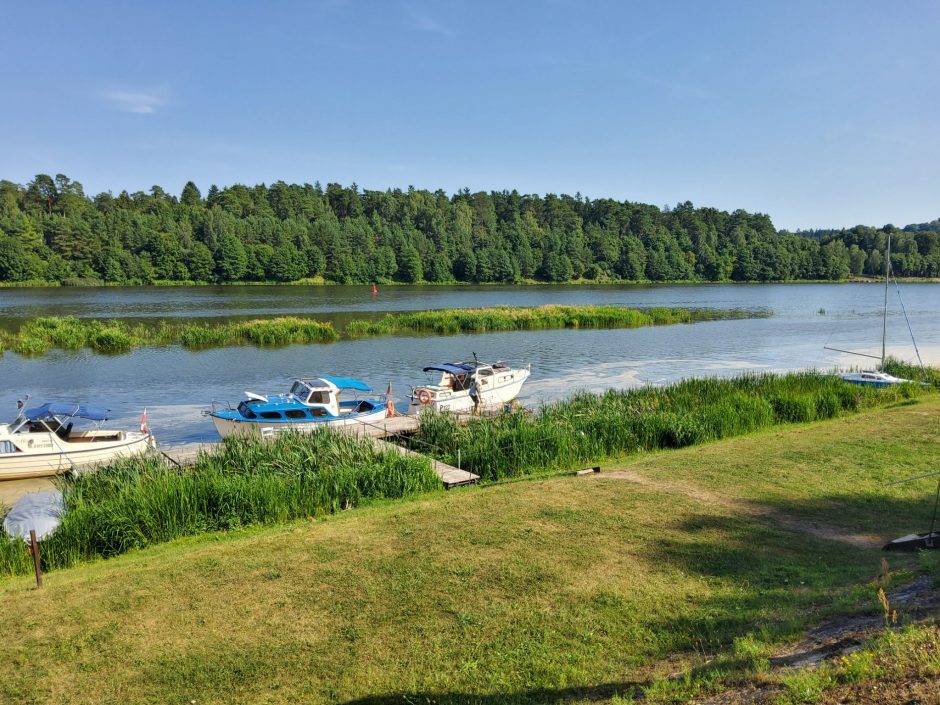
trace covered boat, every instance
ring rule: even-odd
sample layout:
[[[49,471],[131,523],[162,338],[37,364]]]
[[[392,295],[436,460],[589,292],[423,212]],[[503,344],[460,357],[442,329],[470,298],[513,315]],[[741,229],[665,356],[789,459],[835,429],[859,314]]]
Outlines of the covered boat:
[[[296,379],[287,394],[267,396],[246,392],[247,399],[234,408],[214,409],[209,413],[221,437],[244,435],[264,438],[288,431],[311,432],[319,428],[378,422],[386,418],[388,411],[387,401],[379,399],[361,399],[341,400],[341,394],[346,391],[371,392],[371,388],[359,379],[322,376]]]
[[[116,458],[139,454],[156,445],[153,436],[142,426],[141,431],[103,430],[99,424],[107,420],[110,412],[106,408],[84,404],[53,402],[26,409],[20,402],[17,416],[12,422],[0,425],[0,479],[18,479],[54,475],[70,470],[107,464]],[[90,422],[90,428],[76,429],[75,423]]]
[[[423,372],[440,372],[439,382],[413,389],[410,399],[409,413],[420,413],[421,409],[429,408],[440,411],[463,412],[492,410],[510,402],[518,396],[524,383],[531,373],[529,366],[514,368],[502,362],[486,363],[474,359],[473,361],[433,365],[423,368]]]

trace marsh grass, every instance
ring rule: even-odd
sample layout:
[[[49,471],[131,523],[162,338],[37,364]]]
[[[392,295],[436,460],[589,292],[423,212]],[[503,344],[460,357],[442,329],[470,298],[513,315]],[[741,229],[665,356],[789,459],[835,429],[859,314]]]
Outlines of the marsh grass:
[[[546,306],[533,308],[457,309],[390,314],[377,321],[352,320],[339,332],[331,323],[298,317],[283,317],[219,323],[174,323],[162,321],[155,325],[133,324],[122,321],[106,321],[73,317],[41,317],[25,322],[16,333],[0,333],[0,353],[7,349],[25,356],[43,355],[51,349],[75,350],[87,349],[106,354],[119,354],[140,346],[178,344],[191,350],[240,345],[274,346],[294,344],[329,343],[341,339],[385,335],[478,333],[495,331],[536,330],[558,328],[624,328],[767,316],[767,312],[735,310],[656,308],[643,310],[606,306]]]
[[[286,434],[269,443],[251,439],[228,439],[215,451],[202,454],[192,468],[176,468],[153,456],[121,460],[102,470],[65,478],[60,482],[66,508],[64,519],[53,535],[42,542],[42,560],[46,569],[62,568],[83,560],[108,557],[188,535],[227,530],[258,524],[273,524],[337,511],[377,499],[397,498],[443,489],[426,459],[376,449],[370,442],[326,430],[306,435]],[[22,540],[0,537],[0,574],[22,574],[32,570]]]
[[[883,390],[851,385],[832,375],[809,372],[783,375],[747,375],[729,379],[709,378],[685,380],[665,387],[607,391],[603,393],[579,393],[567,400],[543,406],[533,414],[524,409],[495,417],[478,419],[463,427],[449,414],[425,415],[416,440],[423,446],[440,448],[440,460],[456,465],[459,447],[462,466],[486,479],[495,480],[564,468],[629,453],[678,448],[741,435],[778,425],[828,419],[875,406],[915,397],[922,392],[916,383]]]
[[[552,305],[537,307],[502,307],[471,309],[451,309],[389,314],[377,321],[351,321],[343,331],[349,337],[359,337],[413,333],[451,334],[502,331],[578,328],[608,329],[677,324],[713,320],[767,317],[767,312],[737,310],[664,308],[636,309],[613,306],[571,306]]]

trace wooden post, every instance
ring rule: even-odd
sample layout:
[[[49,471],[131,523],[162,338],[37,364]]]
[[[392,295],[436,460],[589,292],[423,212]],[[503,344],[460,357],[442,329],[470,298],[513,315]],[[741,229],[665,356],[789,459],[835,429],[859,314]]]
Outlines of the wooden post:
[[[34,529],[30,529],[31,552],[33,556],[34,565],[37,587],[42,588],[42,574],[40,562],[40,554],[39,543]]]

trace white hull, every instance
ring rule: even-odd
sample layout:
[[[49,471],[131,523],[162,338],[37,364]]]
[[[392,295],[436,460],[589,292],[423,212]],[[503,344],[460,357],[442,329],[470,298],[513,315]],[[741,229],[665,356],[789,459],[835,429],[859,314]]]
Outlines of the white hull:
[[[359,425],[365,423],[377,423],[385,419],[388,412],[384,406],[372,413],[344,416],[326,421],[265,423],[266,422],[231,420],[212,415],[212,419],[219,434],[224,438],[232,436],[238,436],[252,438],[271,438],[279,434],[291,432],[306,433],[312,433],[325,427],[334,428]]]
[[[425,388],[433,393],[428,404],[422,404],[416,398],[412,400],[409,409],[410,413],[419,413],[424,409],[457,413],[492,410],[500,407],[514,400],[520,393],[523,385],[530,374],[528,369],[509,370],[513,380],[500,384],[497,376],[496,382],[488,380],[477,385],[477,393],[480,403],[478,408],[468,390],[456,391],[435,385]]]
[[[108,464],[116,458],[133,456],[143,453],[152,446],[152,436],[144,433],[131,432],[120,434],[124,437],[115,441],[66,442],[51,434],[39,433],[29,434],[34,447],[11,453],[0,453],[0,480],[12,480],[55,475],[77,468],[86,468]],[[22,438],[17,436],[17,444]]]

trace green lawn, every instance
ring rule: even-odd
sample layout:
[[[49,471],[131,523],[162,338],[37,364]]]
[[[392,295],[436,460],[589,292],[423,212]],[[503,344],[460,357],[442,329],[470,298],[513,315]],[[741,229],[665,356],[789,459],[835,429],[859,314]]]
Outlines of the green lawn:
[[[0,580],[0,703],[455,703],[620,702],[645,688],[653,701],[679,692],[660,678],[711,659],[738,657],[737,678],[760,666],[741,655],[798,635],[805,626],[837,611],[878,610],[873,583],[883,555],[879,550],[816,537],[795,527],[803,520],[881,539],[925,527],[934,489],[929,480],[886,490],[885,481],[936,469],[940,424],[940,400],[930,395],[917,403],[625,461],[616,468],[644,481],[616,475],[542,479],[468,489],[349,511],[324,519],[183,540],[105,561],[50,573],[40,591],[26,577]],[[936,558],[888,556],[896,571],[937,570]],[[685,695],[715,684],[711,675],[682,684]]]

